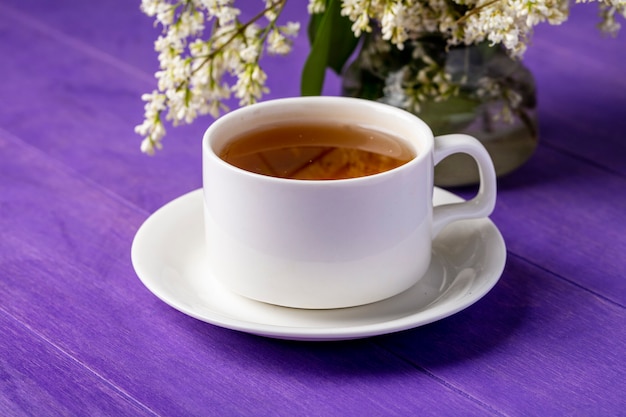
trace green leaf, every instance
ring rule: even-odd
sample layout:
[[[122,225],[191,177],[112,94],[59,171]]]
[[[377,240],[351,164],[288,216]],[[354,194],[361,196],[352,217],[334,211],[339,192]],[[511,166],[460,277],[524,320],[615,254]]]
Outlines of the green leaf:
[[[334,28],[330,51],[328,59],[328,65],[338,75],[341,73],[346,62],[350,57],[359,43],[359,38],[356,37],[352,31],[352,22],[346,17],[342,16],[338,16],[338,21]]]
[[[324,14],[313,15],[309,21],[308,34],[312,47],[302,72],[301,85],[301,92],[303,96],[321,94],[324,81],[326,68],[331,68],[338,74],[340,74],[346,62],[358,44],[359,39],[355,37],[351,29],[352,23],[348,18],[340,15],[341,5],[341,0],[329,0]]]
[[[319,14],[314,14],[310,16],[310,18],[307,30],[308,38],[310,45],[313,45],[322,20],[326,13],[317,13]]]
[[[319,28],[320,23],[325,15],[325,13],[315,13],[317,14],[312,14],[310,18],[309,23],[307,30],[308,38],[310,45],[313,45]],[[325,9],[327,10],[329,9],[329,5],[332,0],[325,0]]]

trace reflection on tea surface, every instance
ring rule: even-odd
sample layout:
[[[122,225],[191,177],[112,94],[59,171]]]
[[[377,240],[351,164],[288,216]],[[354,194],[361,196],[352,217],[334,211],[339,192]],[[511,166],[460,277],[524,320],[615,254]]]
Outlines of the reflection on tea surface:
[[[343,179],[367,176],[393,169],[413,159],[415,155],[403,141],[387,133],[362,127],[337,124],[285,124],[252,131],[236,138],[221,152],[220,157],[234,166],[253,172],[270,176],[293,179],[318,180]]]

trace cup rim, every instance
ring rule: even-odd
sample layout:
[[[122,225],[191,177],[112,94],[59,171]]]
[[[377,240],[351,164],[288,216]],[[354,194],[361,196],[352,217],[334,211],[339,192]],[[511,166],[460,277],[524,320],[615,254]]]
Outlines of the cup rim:
[[[307,184],[314,185],[324,184],[328,186],[378,180],[403,172],[420,163],[425,159],[431,157],[434,144],[434,136],[431,129],[422,119],[407,111],[384,103],[359,98],[335,96],[304,96],[273,99],[239,108],[223,115],[214,121],[205,131],[202,141],[203,157],[209,157],[223,168],[257,180],[282,183],[303,185]],[[274,107],[285,107],[295,105],[315,105],[319,107],[329,105],[345,104],[352,103],[352,105],[370,109],[375,111],[387,113],[408,123],[414,123],[428,135],[424,137],[420,136],[420,140],[426,142],[424,150],[418,150],[416,144],[403,137],[399,138],[410,145],[415,154],[411,160],[395,168],[379,173],[358,177],[342,179],[298,179],[277,177],[251,172],[233,165],[220,158],[210,142],[211,135],[225,124],[236,122],[238,118],[246,115],[268,110]]]

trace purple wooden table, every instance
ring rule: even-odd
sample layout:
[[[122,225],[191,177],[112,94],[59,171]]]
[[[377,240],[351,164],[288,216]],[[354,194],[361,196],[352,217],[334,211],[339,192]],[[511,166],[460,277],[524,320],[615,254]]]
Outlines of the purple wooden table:
[[[151,159],[139,152],[140,139],[132,130],[142,119],[141,93],[153,90],[156,57],[151,46],[156,34],[150,19],[140,13],[137,1],[2,0],[0,12],[0,416],[100,416],[359,415],[626,416],[626,31],[616,39],[604,38],[595,30],[596,6],[576,6],[565,26],[539,28],[525,60],[537,77],[540,104],[541,144],[536,154],[522,169],[499,181],[499,200],[492,218],[507,242],[508,258],[502,278],[488,295],[466,310],[435,323],[398,333],[348,342],[310,343],[274,340],[220,328],[186,316],[157,299],[137,278],[130,260],[130,247],[137,229],[151,213],[174,198],[201,186],[200,138],[211,119],[200,120],[192,126],[170,130],[163,152]],[[298,96],[300,70],[308,49],[305,36],[299,37],[295,54],[266,61],[271,97]],[[305,1],[290,2],[290,15],[305,20]],[[338,94],[337,80],[331,80],[325,94]]]

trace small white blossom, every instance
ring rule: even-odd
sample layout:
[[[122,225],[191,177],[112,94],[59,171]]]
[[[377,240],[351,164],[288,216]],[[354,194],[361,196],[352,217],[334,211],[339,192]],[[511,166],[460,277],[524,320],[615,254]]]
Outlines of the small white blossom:
[[[294,37],[298,35],[300,28],[300,23],[298,22],[287,22],[286,26],[281,26],[280,31],[286,36],[290,37]]]
[[[144,109],[144,123],[135,127],[135,132],[144,137],[141,147],[142,151],[149,154],[153,154],[156,149],[161,149],[161,140],[164,136],[166,132],[160,117],[161,112],[166,111],[166,99],[164,95],[154,90],[151,94],[143,94],[141,98],[146,102]]]
[[[277,29],[270,31],[268,38],[268,52],[275,54],[284,55],[291,51],[291,44],[285,36]]]
[[[324,12],[326,8],[326,4],[325,0],[309,0],[308,6],[307,6],[309,15],[310,14],[315,14],[322,13]]]
[[[265,6],[266,6],[264,14],[266,19],[270,22],[274,22],[278,19],[279,11],[277,7],[281,0],[265,0]]]
[[[261,97],[263,93],[267,93],[268,89],[264,86],[267,76],[258,65],[252,64],[248,64],[243,72],[239,73],[236,84],[232,88],[235,96],[240,99],[239,105],[244,106],[257,102]]]
[[[604,32],[615,37],[622,25],[615,19],[617,15],[620,15],[626,19],[626,0],[606,0],[599,3],[601,21],[598,26]],[[588,2],[585,0],[577,0],[577,3],[582,2]],[[594,0],[587,0],[592,2]]]
[[[409,109],[411,108],[419,112],[420,109],[419,104],[414,101],[410,95],[406,94],[406,88],[403,81],[406,77],[407,67],[405,66],[397,71],[391,71],[386,78],[384,90],[384,94],[380,101],[390,105],[404,109]]]
[[[407,9],[405,5],[399,2],[389,4],[385,7],[381,21],[381,30],[383,39],[388,40],[395,44],[399,49],[403,49],[404,43],[408,38],[406,29],[407,27],[404,23],[404,17],[407,13]]]

